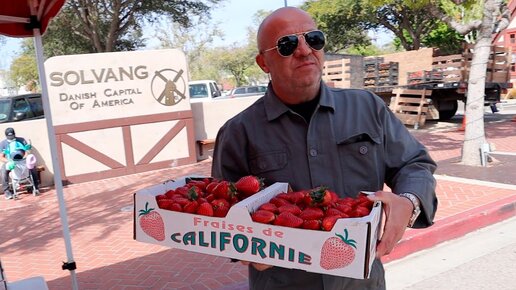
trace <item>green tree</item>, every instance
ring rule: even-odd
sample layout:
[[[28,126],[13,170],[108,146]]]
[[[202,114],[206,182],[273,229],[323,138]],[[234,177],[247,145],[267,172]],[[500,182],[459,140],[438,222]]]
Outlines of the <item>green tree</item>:
[[[315,20],[319,28],[325,32],[327,37],[327,43],[324,49],[328,52],[335,53],[341,52],[345,49],[355,46],[360,46],[365,47],[370,45],[370,39],[367,34],[367,30],[373,27],[366,21],[359,21],[367,16],[367,12],[363,10],[362,1],[348,0],[308,0],[300,7],[309,13]]]
[[[35,54],[30,52],[33,51],[32,39],[23,39],[24,46],[24,50],[21,55],[17,58],[13,60],[11,64],[9,76],[9,81],[17,87],[25,87],[26,90],[30,91],[35,92],[40,90],[39,78],[38,74]]]
[[[218,23],[212,23],[209,19],[197,17],[191,19],[193,25],[188,27],[184,27],[168,20],[161,23],[156,33],[156,37],[160,42],[160,48],[174,48],[182,50],[185,54],[189,71],[189,80],[211,79],[218,80],[222,77],[219,71],[212,61],[213,48],[213,42],[224,37],[223,33],[218,26]]]
[[[402,47],[406,50],[416,50],[424,46],[436,46],[446,51],[453,50],[460,47],[460,43],[456,42],[457,35],[446,31],[446,25],[443,26],[441,21],[430,14],[428,10],[431,5],[430,1],[392,0],[312,0],[304,3],[303,8],[314,17],[319,25],[328,34],[328,45],[327,50],[331,52],[337,52],[345,48],[353,47],[359,51],[369,46],[370,40],[366,33],[369,30],[376,30],[385,29],[392,32],[396,37],[398,47]],[[444,37],[452,37],[451,41]]]
[[[248,83],[248,78],[246,77],[246,73],[255,63],[255,58],[257,51],[256,47],[252,47],[249,45],[239,46],[235,45],[218,49],[217,56],[217,62],[220,68],[229,73],[234,79],[237,86],[241,86]]]
[[[197,17],[210,18],[210,8],[224,0],[211,0],[197,1],[181,0],[159,1],[131,0],[113,0],[109,1],[93,0],[70,0],[65,3],[60,13],[49,27],[45,41],[52,43],[50,51],[64,54],[82,52],[106,52],[135,50],[145,45],[142,35],[142,25],[146,23],[153,24],[162,17],[166,17],[183,27],[190,27],[192,23],[191,19]]]

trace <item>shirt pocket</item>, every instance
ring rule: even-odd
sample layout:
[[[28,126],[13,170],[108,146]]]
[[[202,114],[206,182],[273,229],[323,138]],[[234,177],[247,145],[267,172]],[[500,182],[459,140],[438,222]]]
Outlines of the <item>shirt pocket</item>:
[[[338,151],[339,160],[345,179],[350,180],[356,186],[363,188],[369,188],[373,184],[380,182],[379,179],[381,175],[380,170],[381,166],[380,162],[381,151],[380,153],[382,143],[381,139],[378,135],[368,132],[358,132],[353,134],[343,135],[336,139]]]
[[[264,178],[269,181],[276,180],[284,180],[288,181],[290,177],[288,166],[288,154],[287,150],[275,150],[273,151],[259,152],[250,159],[250,168],[251,174]]]

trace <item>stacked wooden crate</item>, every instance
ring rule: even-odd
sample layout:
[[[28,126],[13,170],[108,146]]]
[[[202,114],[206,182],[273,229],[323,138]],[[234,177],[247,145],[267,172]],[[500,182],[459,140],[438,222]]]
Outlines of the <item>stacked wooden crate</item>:
[[[429,82],[441,82],[445,83],[456,82],[467,82],[469,70],[473,58],[472,45],[466,46],[463,54],[458,54],[442,56],[434,56],[432,59],[432,71],[423,70],[423,71],[408,72],[408,84],[415,84]],[[497,46],[492,46],[487,68],[486,77],[486,82],[493,83],[505,83],[509,81],[510,77],[510,65],[509,52],[505,47]]]
[[[323,66],[322,80],[332,87],[343,88],[362,88],[363,74],[363,57],[354,55],[332,54],[326,54],[326,60]]]
[[[510,72],[511,56],[509,48],[502,46],[492,46],[487,66],[486,78],[486,82],[499,83],[505,83],[510,82]],[[466,80],[467,82],[469,69],[473,56],[473,45],[467,45],[465,49],[464,56],[464,60],[467,64],[467,69],[464,75],[465,82]]]
[[[364,88],[376,87],[393,86],[398,85],[398,81],[399,71],[397,62],[384,62],[382,58],[373,58],[364,60]]]
[[[326,61],[324,64],[323,71],[322,79],[332,87],[343,88],[347,88],[351,87],[350,77],[349,76],[350,72],[349,68],[350,60],[342,58],[344,59],[338,59]]]

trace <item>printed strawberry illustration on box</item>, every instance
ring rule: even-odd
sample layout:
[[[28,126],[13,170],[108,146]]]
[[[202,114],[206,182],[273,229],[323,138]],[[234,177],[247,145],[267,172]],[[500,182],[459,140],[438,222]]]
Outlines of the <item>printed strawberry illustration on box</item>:
[[[156,212],[154,208],[148,208],[149,204],[148,201],[145,205],[145,209],[141,209],[139,212],[139,224],[142,230],[149,236],[153,238],[158,241],[162,241],[165,240],[164,225],[163,219],[160,214]]]
[[[329,238],[325,241],[321,250],[320,266],[324,269],[331,270],[345,267],[349,265],[354,261],[355,257],[356,245],[356,241],[352,239],[348,238],[348,230],[344,228],[344,236],[337,233],[334,235],[338,236]]]

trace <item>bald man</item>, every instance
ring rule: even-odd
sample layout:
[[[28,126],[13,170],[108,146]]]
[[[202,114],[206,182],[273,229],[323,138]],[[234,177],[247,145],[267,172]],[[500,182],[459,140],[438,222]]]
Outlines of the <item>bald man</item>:
[[[373,191],[377,193],[370,199],[383,201],[386,217],[383,236],[377,247],[378,258],[390,252],[401,238],[407,227],[426,227],[432,224],[437,207],[433,174],[437,166],[421,143],[415,139],[392,113],[381,99],[368,91],[353,89],[331,89],[321,81],[324,53],[325,37],[309,14],[297,8],[285,7],[275,11],[266,18],[259,27],[257,38],[259,51],[255,61],[271,78],[266,94],[251,106],[227,122],[218,133],[213,157],[212,176],[235,181],[243,176],[251,174],[264,178],[267,183],[288,182],[294,191],[309,189],[322,185],[329,187],[343,197],[356,197],[360,191]],[[249,289],[273,290],[278,289],[306,290],[331,289],[385,289],[384,268],[377,258],[373,263],[370,279],[354,279],[244,262],[249,268]],[[383,191],[384,184],[388,185],[393,192]]]

